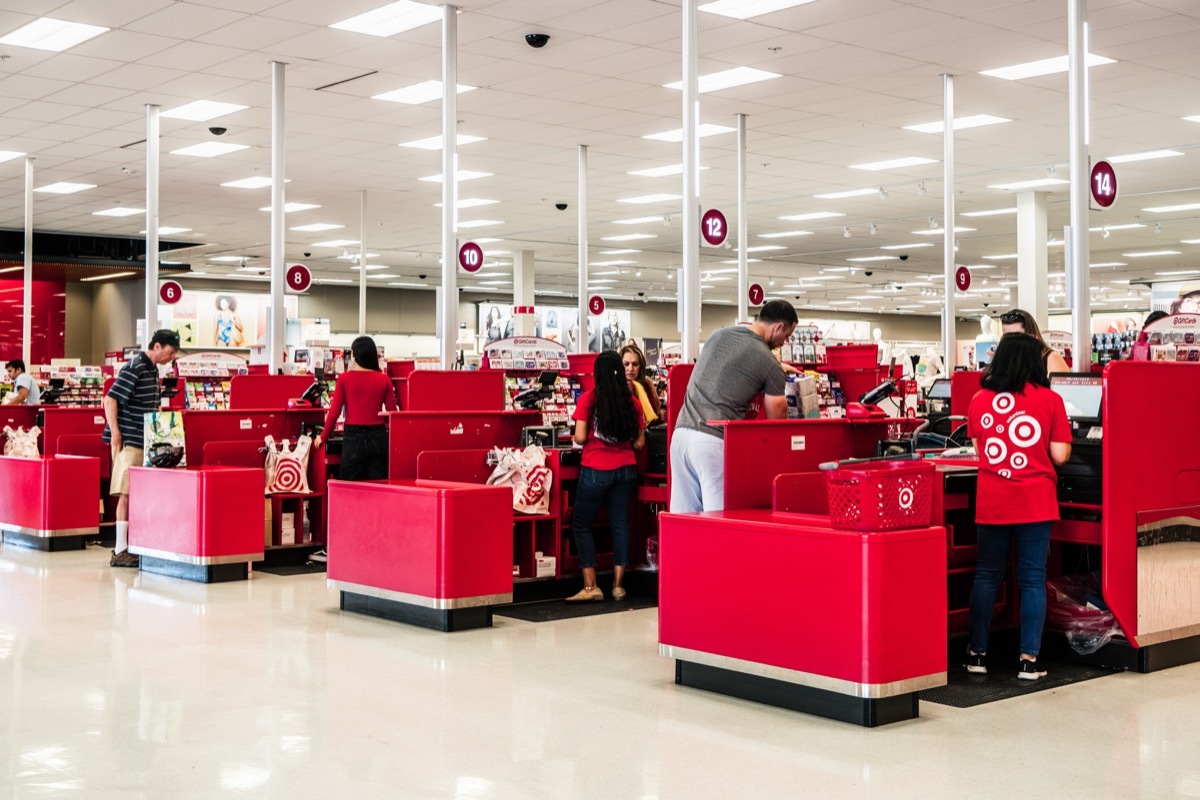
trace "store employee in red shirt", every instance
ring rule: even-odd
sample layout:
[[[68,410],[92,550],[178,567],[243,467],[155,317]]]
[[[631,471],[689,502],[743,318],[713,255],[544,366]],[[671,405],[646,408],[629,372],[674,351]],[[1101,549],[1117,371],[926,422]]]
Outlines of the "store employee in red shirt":
[[[385,419],[380,415],[383,410],[399,410],[390,377],[380,371],[377,346],[371,337],[361,336],[352,341],[351,350],[353,364],[350,370],[339,376],[326,417],[324,431],[332,432],[341,412],[345,410],[344,437],[338,477],[343,480],[370,480],[387,479],[389,442]],[[320,445],[322,437],[318,436],[316,444]]]
[[[612,538],[614,574],[613,599],[621,600],[627,595],[621,584],[629,553],[630,531],[630,505],[637,486],[636,450],[644,447],[644,417],[630,390],[620,355],[616,351],[606,350],[598,355],[594,363],[595,389],[580,394],[573,416],[575,422],[574,441],[584,446],[572,520],[572,531],[581,562],[585,588],[566,600],[570,602],[602,601],[605,597],[596,582],[596,551],[591,527],[602,505],[607,505]]]
[[[968,672],[987,673],[986,656],[996,596],[1004,577],[1010,540],[1016,545],[1016,577],[1020,598],[1020,660],[1017,678],[1036,681],[1047,673],[1038,660],[1046,609],[1046,567],[1052,523],[1059,519],[1055,467],[1068,461],[1071,451],[1071,430],[1062,398],[1050,389],[1040,341],[1024,333],[1008,333],[1002,339],[969,407],[968,431],[979,457],[976,515],[978,548],[977,568],[970,598]]]

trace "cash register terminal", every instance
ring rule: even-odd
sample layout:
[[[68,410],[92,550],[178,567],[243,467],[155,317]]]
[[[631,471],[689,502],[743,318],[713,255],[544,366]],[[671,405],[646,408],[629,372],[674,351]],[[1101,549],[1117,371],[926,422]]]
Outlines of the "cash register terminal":
[[[1064,373],[1051,373],[1050,388],[1062,397],[1072,426],[1072,453],[1069,461],[1057,468],[1058,479],[1057,492],[1060,501],[1100,505],[1102,490],[1102,429],[1101,424],[1103,392],[1103,376],[1096,374]]]

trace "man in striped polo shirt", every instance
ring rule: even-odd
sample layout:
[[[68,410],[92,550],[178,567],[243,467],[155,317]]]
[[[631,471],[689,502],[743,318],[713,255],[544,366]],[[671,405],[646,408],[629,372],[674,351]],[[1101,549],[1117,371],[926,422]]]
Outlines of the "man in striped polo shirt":
[[[136,355],[122,368],[102,402],[106,423],[101,439],[112,446],[112,465],[110,493],[119,496],[116,511],[116,545],[110,560],[110,567],[139,567],[139,557],[128,552],[128,511],[129,467],[142,465],[144,460],[144,414],[160,410],[160,389],[158,366],[172,363],[180,346],[180,337],[175,331],[163,329],[154,333],[147,348]]]

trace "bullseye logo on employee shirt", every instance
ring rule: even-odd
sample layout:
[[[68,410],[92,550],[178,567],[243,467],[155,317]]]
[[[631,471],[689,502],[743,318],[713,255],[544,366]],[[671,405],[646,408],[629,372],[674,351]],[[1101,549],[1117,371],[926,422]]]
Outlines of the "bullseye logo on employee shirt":
[[[998,393],[992,400],[990,412],[983,413],[978,420],[983,432],[983,456],[991,466],[1004,465],[997,473],[1005,479],[1012,478],[1013,472],[1026,469],[1030,463],[1028,454],[1022,451],[1040,444],[1043,432],[1041,424],[1024,410],[1016,410],[1017,403],[1013,393]]]

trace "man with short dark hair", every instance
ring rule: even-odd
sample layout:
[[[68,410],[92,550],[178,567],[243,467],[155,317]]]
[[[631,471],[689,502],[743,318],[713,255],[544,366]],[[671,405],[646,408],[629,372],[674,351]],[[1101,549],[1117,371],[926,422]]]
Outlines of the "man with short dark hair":
[[[142,465],[144,460],[144,414],[160,410],[160,388],[158,366],[172,363],[180,347],[180,337],[175,331],[163,329],[154,333],[147,348],[139,352],[122,368],[102,402],[106,424],[101,440],[112,445],[112,465],[110,493],[119,496],[116,511],[116,546],[110,559],[110,567],[139,567],[139,557],[128,552],[128,511],[129,467]]]
[[[724,510],[724,428],[707,425],[708,420],[736,420],[745,418],[753,399],[760,393],[765,394],[765,407],[768,419],[786,419],[785,377],[782,365],[772,352],[790,337],[798,322],[796,310],[786,301],[772,300],[764,305],[754,323],[717,329],[705,343],[689,382],[683,406],[672,434],[670,511],[677,513]]]
[[[20,359],[15,359],[7,362],[5,366],[8,376],[13,382],[13,389],[5,399],[4,404],[16,404],[35,405],[39,403],[41,398],[41,393],[36,381],[26,373],[26,366],[24,361]]]

